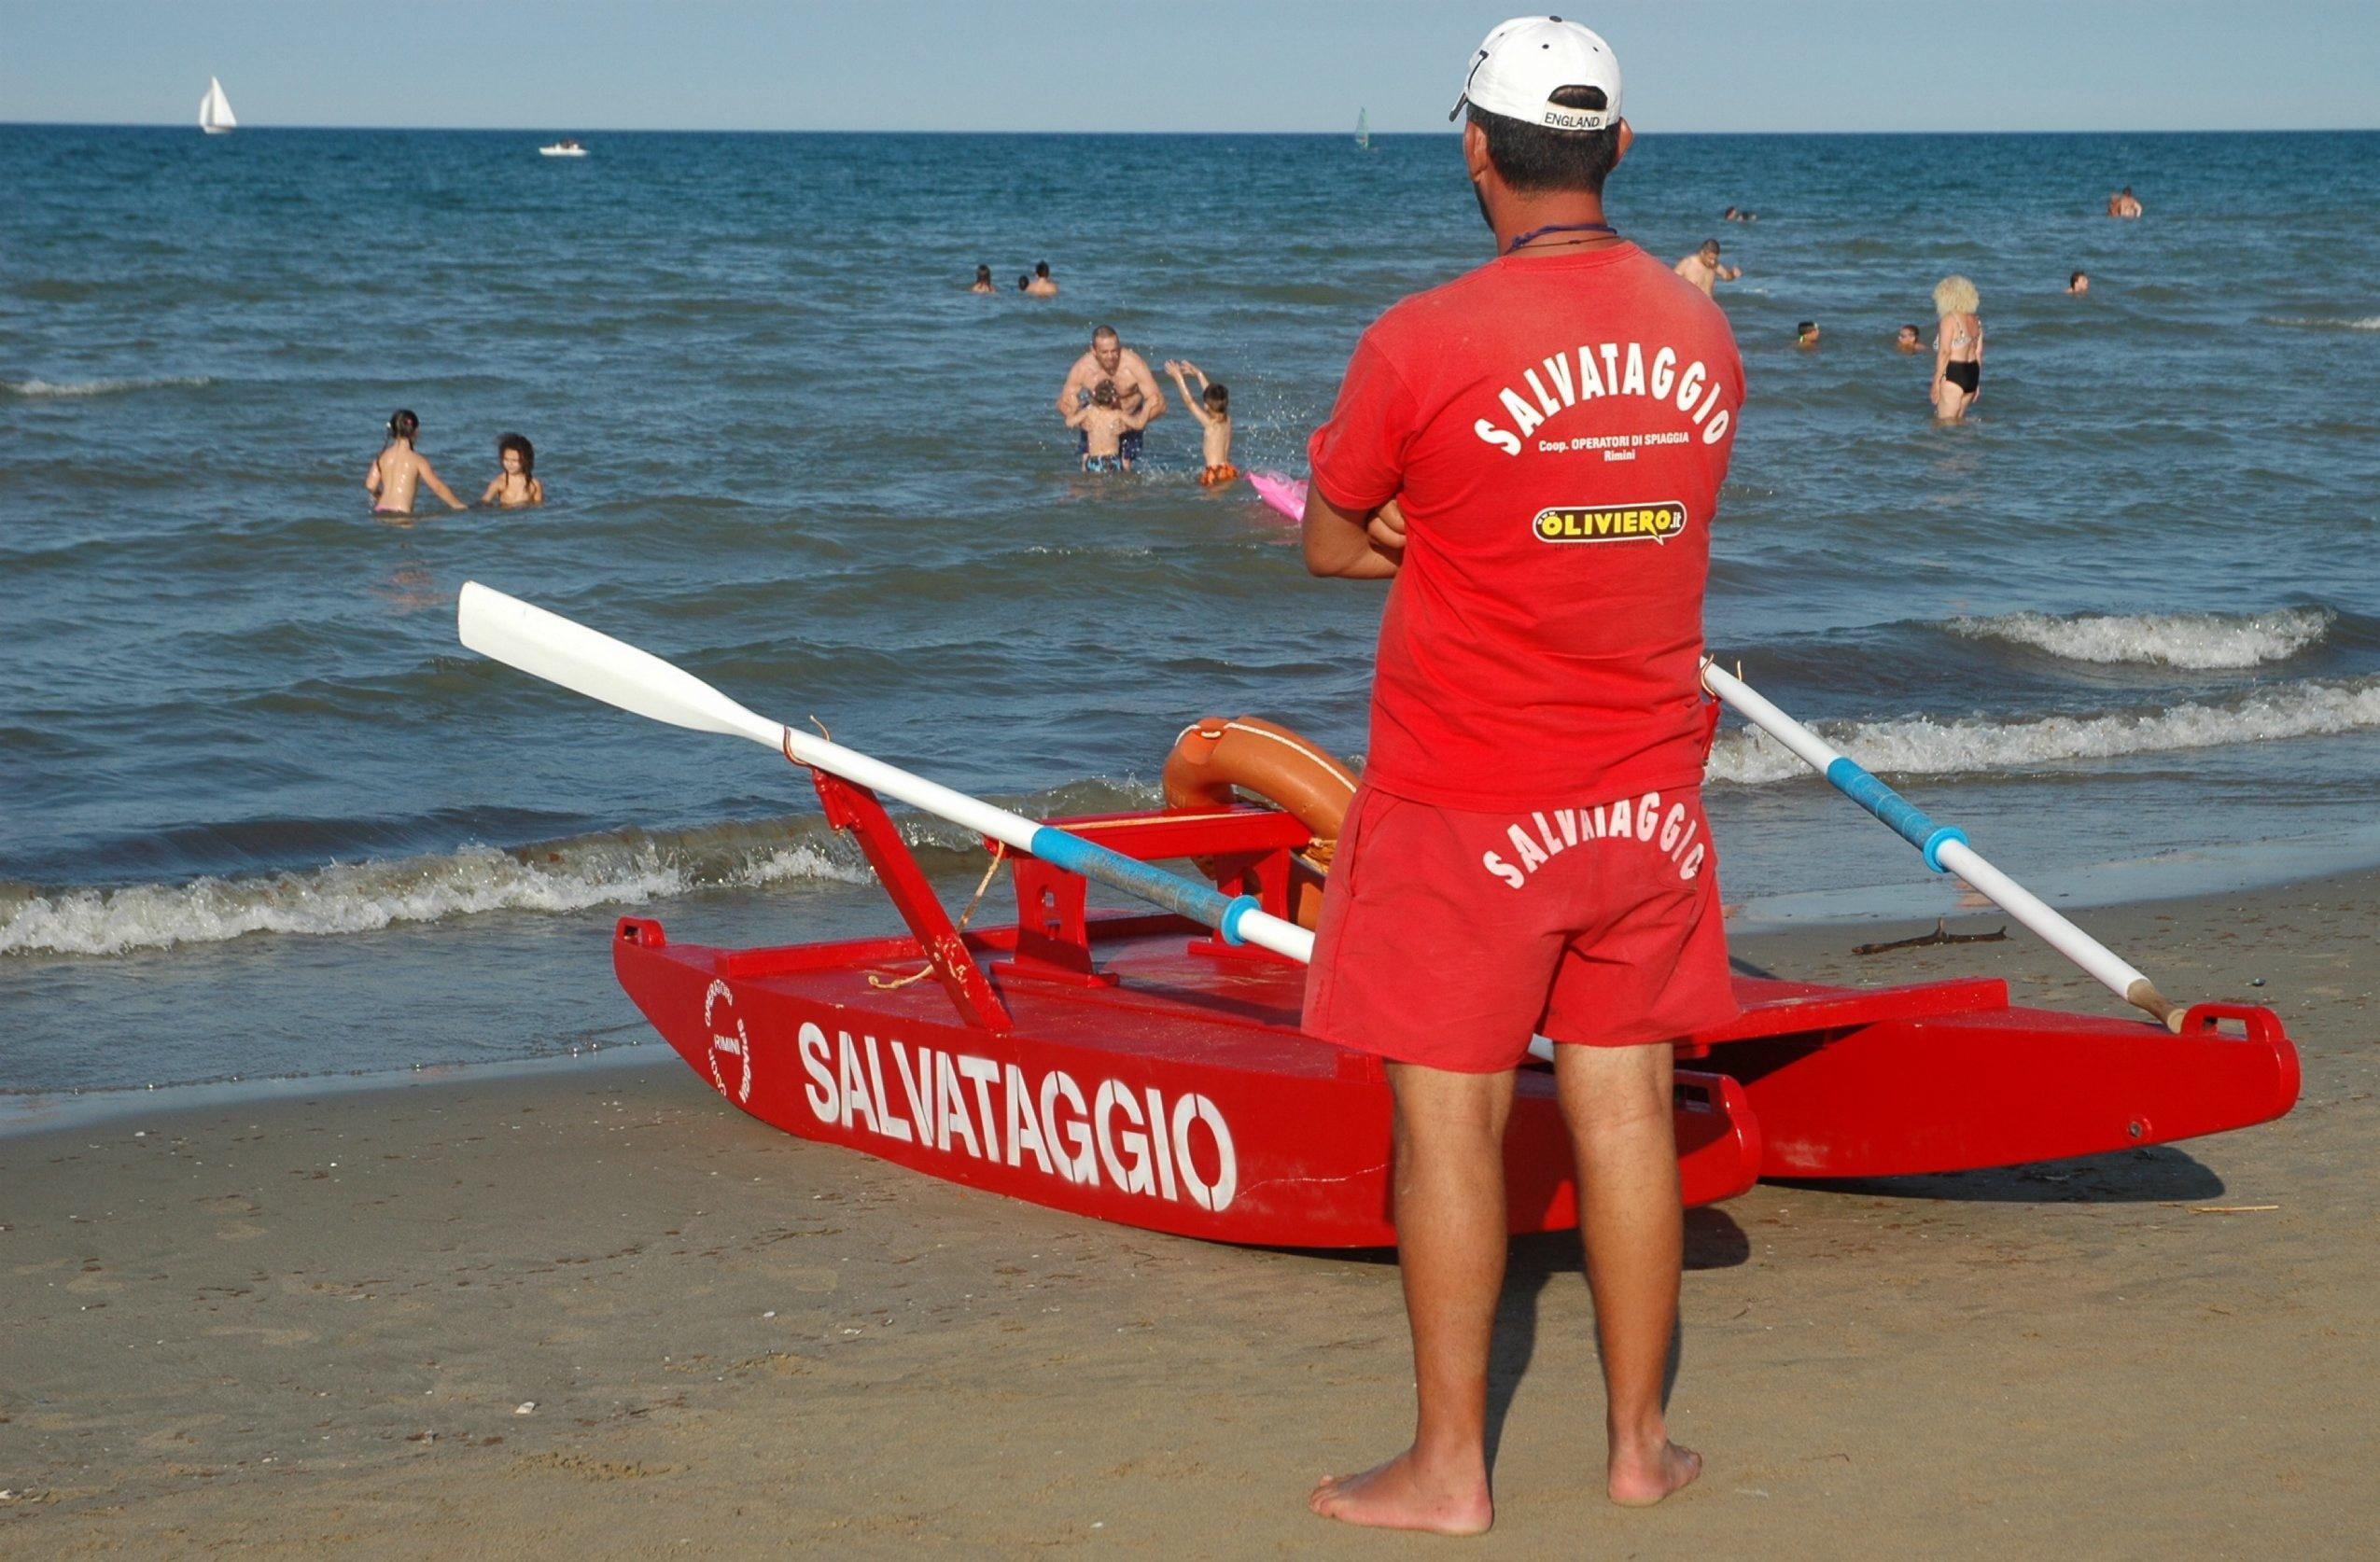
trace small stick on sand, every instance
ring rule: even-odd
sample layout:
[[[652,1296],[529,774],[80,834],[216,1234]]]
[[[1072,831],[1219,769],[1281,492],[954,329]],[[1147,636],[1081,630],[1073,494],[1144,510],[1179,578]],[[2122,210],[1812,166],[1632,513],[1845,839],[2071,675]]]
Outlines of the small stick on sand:
[[[1852,953],[1857,955],[1869,955],[1900,949],[1945,944],[2005,941],[2008,937],[2006,925],[1989,933],[1952,934],[1947,929],[1945,917],[1938,917],[1937,928],[1928,933],[1900,940],[1855,946]]]

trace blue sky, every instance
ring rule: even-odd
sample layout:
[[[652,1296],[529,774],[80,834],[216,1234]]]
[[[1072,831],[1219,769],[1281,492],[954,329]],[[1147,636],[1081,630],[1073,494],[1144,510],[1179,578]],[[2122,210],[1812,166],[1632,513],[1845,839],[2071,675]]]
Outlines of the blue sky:
[[[1361,105],[1380,132],[1442,130],[1470,49],[1514,1],[1355,4],[1011,0],[820,4],[707,0],[0,0],[0,121],[191,123],[210,73],[221,77],[244,124],[527,129],[1346,131]],[[1898,131],[2372,128],[2380,125],[2380,6],[2353,3],[2041,0],[1602,0],[1572,13],[1611,40],[1626,73],[1626,113],[1644,131]]]

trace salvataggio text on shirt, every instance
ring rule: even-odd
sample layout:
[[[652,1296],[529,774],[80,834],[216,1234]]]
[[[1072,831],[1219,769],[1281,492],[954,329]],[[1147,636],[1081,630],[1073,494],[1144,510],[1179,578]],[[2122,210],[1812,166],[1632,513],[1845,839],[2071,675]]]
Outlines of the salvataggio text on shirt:
[[[1482,440],[1515,457],[1522,453],[1526,438],[1563,411],[1584,402],[1609,397],[1635,397],[1673,405],[1700,429],[1702,443],[1713,444],[1724,437],[1731,422],[1731,409],[1718,406],[1722,388],[1699,358],[1687,363],[1681,371],[1677,351],[1666,345],[1659,345],[1648,359],[1640,342],[1583,344],[1575,351],[1546,356],[1539,365],[1523,370],[1519,378],[1529,396],[1509,384],[1496,393],[1512,426],[1507,428],[1490,416],[1476,420],[1473,431]],[[1581,448],[1575,439],[1566,444],[1540,440],[1540,451]]]

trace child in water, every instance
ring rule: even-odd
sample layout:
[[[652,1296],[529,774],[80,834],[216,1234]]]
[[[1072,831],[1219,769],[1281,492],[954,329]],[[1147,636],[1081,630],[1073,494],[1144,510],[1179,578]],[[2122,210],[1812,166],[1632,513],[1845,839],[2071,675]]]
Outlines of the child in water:
[[[374,514],[410,516],[418,484],[426,484],[455,511],[468,508],[443,483],[431,466],[414,448],[420,421],[412,411],[399,408],[386,425],[387,443],[368,470],[364,485],[374,499]]]
[[[483,495],[481,504],[495,504],[502,508],[521,508],[541,505],[544,497],[542,483],[533,476],[534,450],[530,440],[517,433],[505,433],[497,442],[501,470]]]
[[[1202,485],[1211,487],[1233,483],[1240,475],[1229,459],[1232,438],[1227,388],[1219,383],[1211,383],[1204,371],[1186,360],[1168,360],[1164,365],[1193,415],[1202,426],[1204,468],[1199,480]],[[1184,379],[1184,373],[1197,377],[1201,393],[1194,397]]]
[[[1145,401],[1141,411],[1127,412],[1124,409],[1113,379],[1101,379],[1092,388],[1090,400],[1067,415],[1066,425],[1085,431],[1085,442],[1081,469],[1094,474],[1131,470],[1131,462],[1121,453],[1121,438],[1126,431],[1142,429],[1150,418]]]

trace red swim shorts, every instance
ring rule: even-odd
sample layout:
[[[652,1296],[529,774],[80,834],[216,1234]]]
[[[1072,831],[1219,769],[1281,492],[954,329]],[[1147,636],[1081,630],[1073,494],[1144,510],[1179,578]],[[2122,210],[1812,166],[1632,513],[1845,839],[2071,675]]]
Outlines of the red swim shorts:
[[[1352,801],[1328,879],[1301,1023],[1311,1035],[1393,1060],[1453,1071],[1485,1073],[1515,1068],[1535,1033],[1572,1044],[1624,1047],[1674,1039],[1735,1016],[1712,843],[1697,789],[1643,793],[1597,804],[1491,814],[1446,809],[1364,788]]]

